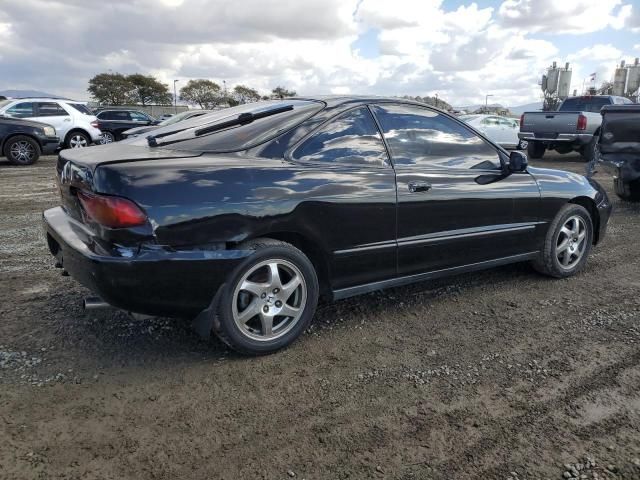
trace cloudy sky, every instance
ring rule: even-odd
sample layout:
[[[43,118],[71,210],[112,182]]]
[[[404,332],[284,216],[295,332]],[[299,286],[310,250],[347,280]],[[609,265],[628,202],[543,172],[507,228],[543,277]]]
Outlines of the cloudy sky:
[[[485,94],[493,94],[492,101],[512,106],[539,100],[540,94],[537,83],[544,70],[554,60],[573,64],[573,88],[581,89],[584,78],[597,71],[597,81],[609,80],[617,63],[640,55],[640,0],[503,0],[470,2],[451,0],[0,0],[0,89],[34,89],[87,100],[87,79],[103,71],[152,74],[169,84],[178,78],[183,85],[189,78],[209,78],[231,86],[241,82],[265,93],[278,84],[297,90],[299,94],[338,93],[394,95],[437,95],[455,105],[484,102]]]

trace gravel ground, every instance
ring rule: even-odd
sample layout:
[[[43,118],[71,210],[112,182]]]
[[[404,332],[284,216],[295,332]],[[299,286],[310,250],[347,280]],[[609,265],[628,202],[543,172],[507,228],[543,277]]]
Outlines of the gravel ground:
[[[525,264],[389,290],[321,306],[309,333],[289,349],[265,358],[242,358],[217,342],[198,339],[186,322],[158,318],[135,321],[118,312],[83,314],[80,303],[89,292],[54,268],[41,232],[40,213],[57,202],[53,179],[55,158],[45,156],[34,167],[18,168],[0,162],[0,479],[287,479],[449,479],[640,478],[640,205],[622,203],[610,192],[615,207],[606,241],[594,250],[585,273],[564,281],[543,278]],[[576,155],[549,155],[534,164],[582,172],[585,166]],[[601,172],[596,177],[611,191],[611,177]]]

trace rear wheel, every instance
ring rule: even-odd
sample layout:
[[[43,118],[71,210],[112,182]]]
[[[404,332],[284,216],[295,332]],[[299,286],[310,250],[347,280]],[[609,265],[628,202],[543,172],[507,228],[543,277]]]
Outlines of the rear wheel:
[[[10,163],[17,165],[30,165],[36,162],[39,158],[41,152],[40,147],[36,141],[29,137],[25,136],[16,136],[9,139],[6,143],[4,149],[4,154]]]
[[[74,131],[69,134],[65,142],[65,146],[68,148],[84,148],[88,147],[91,143],[91,139],[86,133],[79,131]]]
[[[527,153],[530,159],[538,159],[542,158],[545,152],[546,148],[544,144],[539,142],[531,141],[527,141]]]
[[[287,346],[297,339],[309,325],[314,315],[318,299],[319,291],[317,276],[312,263],[300,250],[287,243],[270,239],[259,239],[240,246],[239,249],[250,249],[256,251],[233,272],[223,288],[218,307],[217,335],[232,348],[242,353],[252,355],[268,354]]]
[[[534,268],[541,273],[558,278],[564,278],[574,275],[584,267],[591,249],[593,238],[593,225],[591,217],[584,207],[574,204],[566,204],[558,213],[548,229],[543,247],[538,259],[533,262]]]
[[[116,141],[113,133],[107,131],[103,131],[101,135],[100,143],[103,144],[108,144],[112,143]]]
[[[615,178],[614,183],[615,191],[619,198],[626,201],[631,201],[635,202],[640,201],[640,179],[632,181],[626,181],[626,182],[619,178]]]

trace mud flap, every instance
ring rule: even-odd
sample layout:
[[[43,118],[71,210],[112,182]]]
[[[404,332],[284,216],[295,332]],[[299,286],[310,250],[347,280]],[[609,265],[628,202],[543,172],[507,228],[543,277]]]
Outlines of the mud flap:
[[[209,306],[197,315],[192,322],[192,328],[201,338],[208,340],[211,336],[212,332],[219,329],[219,321],[217,318],[217,309],[221,294],[225,285],[221,285],[211,302]]]

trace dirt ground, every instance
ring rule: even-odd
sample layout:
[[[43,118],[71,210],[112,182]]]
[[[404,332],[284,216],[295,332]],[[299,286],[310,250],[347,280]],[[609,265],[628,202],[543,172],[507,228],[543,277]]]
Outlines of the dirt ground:
[[[0,162],[0,479],[463,479],[624,478],[640,479],[640,206],[620,202],[611,191],[612,179],[602,171],[595,176],[609,191],[615,208],[605,242],[595,249],[584,273],[565,281],[541,277],[525,264],[389,290],[321,306],[310,331],[289,349],[265,358],[242,358],[216,341],[202,341],[185,322],[165,319],[132,320],[119,312],[82,313],[81,299],[90,293],[56,269],[44,243],[40,220],[42,210],[58,204],[53,182],[55,157],[44,157],[33,167],[19,168]],[[534,164],[582,172],[585,166],[577,155],[549,155]]]

